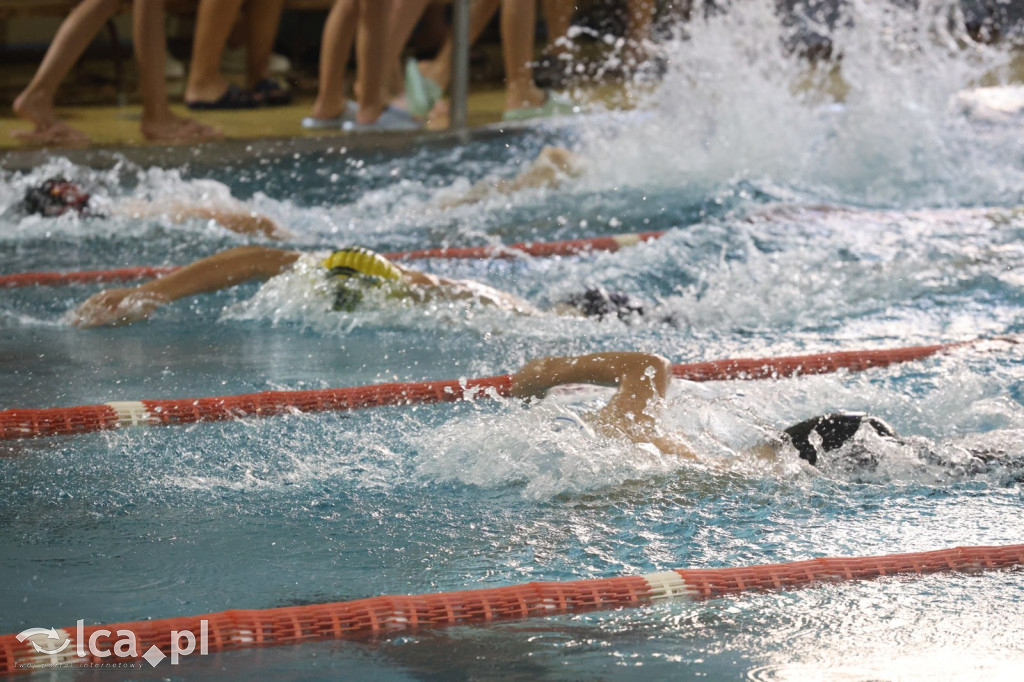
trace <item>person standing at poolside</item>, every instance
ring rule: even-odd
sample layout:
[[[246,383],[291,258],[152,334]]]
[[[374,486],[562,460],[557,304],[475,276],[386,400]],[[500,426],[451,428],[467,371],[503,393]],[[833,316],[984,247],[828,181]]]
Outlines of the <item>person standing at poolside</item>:
[[[14,131],[12,135],[26,142],[37,144],[81,145],[89,142],[89,137],[59,118],[54,108],[56,91],[62,81],[106,22],[117,12],[121,0],[83,0],[68,16],[62,24],[29,85],[14,100],[13,109],[17,116],[34,124],[33,131]],[[218,139],[223,135],[217,129],[191,119],[179,117],[171,112],[168,102],[165,79],[166,41],[163,0],[135,0],[133,6],[133,44],[140,71],[140,85],[142,100],[141,132],[146,139],[156,142],[193,143]]]
[[[504,119],[518,120],[569,113],[573,110],[572,104],[537,87],[533,79],[533,66],[536,25],[536,0],[475,0],[471,5],[469,21],[469,43],[474,43],[497,11],[501,8],[500,26],[506,85]],[[404,100],[398,100],[416,117],[427,118],[449,85],[452,56],[454,44],[450,30],[448,37],[435,58],[425,62],[407,61],[404,70]],[[390,18],[388,68],[398,60],[405,44],[429,0],[397,0],[396,10]]]
[[[348,129],[355,130],[410,130],[419,128],[420,124],[407,113],[388,105],[383,90],[388,40],[387,31],[391,0],[335,0],[324,26],[320,60],[319,91],[310,116],[302,120],[301,127],[314,130]],[[351,106],[346,97],[345,75],[353,41],[356,46],[356,58],[358,91],[355,105]]]
[[[292,95],[269,76],[270,60],[285,0],[249,0],[244,24],[246,59],[247,87],[243,89],[227,81],[221,73],[221,60],[232,29],[238,18],[243,0],[200,0],[198,10],[191,62],[184,97],[186,105],[193,110],[247,109],[259,106],[275,106],[289,104]]]

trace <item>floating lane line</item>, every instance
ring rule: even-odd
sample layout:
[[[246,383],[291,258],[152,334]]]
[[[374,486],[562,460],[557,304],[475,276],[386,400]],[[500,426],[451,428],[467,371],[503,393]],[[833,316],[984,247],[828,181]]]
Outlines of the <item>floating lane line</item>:
[[[513,378],[507,374],[491,377],[435,381],[390,383],[342,388],[295,391],[270,391],[250,394],[181,399],[118,401],[94,405],[36,409],[9,409],[0,411],[0,441],[44,436],[80,434],[140,425],[166,425],[229,420],[247,417],[264,417],[296,412],[339,411],[393,405],[421,404],[509,396]],[[845,351],[769,358],[730,359],[672,365],[674,377],[690,381],[753,380],[782,378],[808,374],[822,374],[841,370],[858,371],[916,360],[957,348],[980,343],[980,340],[889,349]]]
[[[154,668],[169,656],[174,664],[179,658],[225,651],[276,645],[294,645],[312,641],[387,637],[441,626],[486,624],[499,621],[635,607],[667,600],[692,601],[725,597],[753,591],[786,590],[887,576],[996,570],[1024,565],[1024,545],[970,546],[921,552],[861,557],[824,557],[792,562],[727,568],[678,569],[641,575],[559,582],[539,582],[465,591],[372,597],[359,600],[262,609],[231,610],[192,616],[101,625],[76,625],[59,629],[31,628],[16,634],[0,635],[0,675],[57,667],[98,666],[144,661]]]

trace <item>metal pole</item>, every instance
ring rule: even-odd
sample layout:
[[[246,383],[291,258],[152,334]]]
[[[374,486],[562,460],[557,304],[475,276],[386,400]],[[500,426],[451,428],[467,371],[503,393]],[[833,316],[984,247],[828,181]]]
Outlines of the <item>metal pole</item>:
[[[465,130],[467,126],[468,106],[469,60],[469,0],[453,0],[453,43],[451,89],[450,129],[458,131]]]

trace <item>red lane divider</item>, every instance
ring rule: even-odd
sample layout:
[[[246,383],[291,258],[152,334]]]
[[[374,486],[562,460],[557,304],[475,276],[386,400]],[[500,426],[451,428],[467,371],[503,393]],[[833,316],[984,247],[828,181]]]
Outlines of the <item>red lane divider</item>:
[[[292,412],[338,411],[389,405],[421,404],[437,402],[451,402],[479,397],[491,388],[496,395],[508,396],[511,385],[511,375],[473,379],[381,384],[346,388],[297,391],[272,391],[242,395],[163,400],[124,401],[64,408],[0,410],[0,440],[5,440],[54,435],[79,434],[136,425],[165,425],[228,420],[253,416],[272,416]]]
[[[182,266],[141,266],[104,270],[65,272],[33,272],[4,275],[0,276],[0,288],[9,288],[33,286],[62,286],[78,283],[96,283],[121,282],[157,278],[178,270]]]
[[[157,425],[220,421],[252,416],[269,416],[292,412],[337,411],[391,405],[455,401],[495,396],[508,396],[511,388],[511,374],[473,379],[381,384],[356,387],[298,391],[272,391],[240,395],[169,400],[122,401],[76,407],[35,409],[11,409],[0,411],[0,441],[41,436],[79,434],[137,425]],[[847,351],[772,358],[736,359],[673,365],[673,375],[692,381],[740,379],[753,380],[832,372],[842,369],[856,371],[919,359],[978,341],[876,350]]]
[[[941,352],[978,343],[982,340],[971,340],[962,342],[905,347],[892,349],[842,351],[808,355],[753,359],[734,359],[675,365],[672,372],[675,377],[693,381],[707,381],[733,379],[749,380],[788,377],[799,375],[830,373],[842,369],[857,371],[920,359]]]
[[[865,557],[829,557],[786,563],[731,568],[679,569],[643,575],[562,582],[539,582],[470,591],[383,596],[352,601],[254,610],[232,610],[193,616],[102,625],[79,625],[51,631],[38,628],[31,637],[21,633],[0,636],[0,674],[27,672],[43,666],[108,665],[142,659],[154,667],[169,655],[174,663],[181,657],[235,649],[302,643],[307,641],[388,636],[439,626],[472,624],[638,606],[665,599],[699,600],[755,591],[802,588],[818,583],[871,579],[883,576],[954,571],[973,572],[1024,565],[1024,545],[987,547],[961,547],[933,551]]]
[[[663,236],[665,231],[614,235],[606,237],[550,242],[526,242],[507,245],[453,248],[439,248],[383,253],[385,257],[394,260],[411,260],[435,258],[466,259],[504,258],[509,259],[526,255],[540,257],[578,254],[593,251],[614,251],[643,242],[653,241]],[[35,272],[0,275],[0,288],[9,288],[31,286],[60,286],[78,283],[100,283],[132,281],[160,277],[178,270],[182,266],[141,266],[114,269],[70,272]]]

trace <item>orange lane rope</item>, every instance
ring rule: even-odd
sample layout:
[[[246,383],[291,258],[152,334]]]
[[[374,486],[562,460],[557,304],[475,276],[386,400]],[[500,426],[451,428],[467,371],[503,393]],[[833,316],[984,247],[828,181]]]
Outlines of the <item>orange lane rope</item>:
[[[965,547],[922,552],[865,557],[826,557],[786,563],[729,568],[679,569],[642,575],[560,582],[540,582],[460,592],[381,596],[351,601],[254,610],[231,610],[201,615],[103,625],[78,625],[57,630],[38,628],[0,637],[0,674],[27,672],[45,666],[68,666],[120,663],[142,659],[155,666],[170,655],[172,662],[187,655],[329,639],[347,639],[387,636],[438,626],[472,624],[638,606],[665,599],[694,600],[715,598],[751,591],[804,588],[810,585],[906,574],[925,574],[950,571],[977,572],[1024,565],[1024,545]]]
[[[122,401],[74,407],[35,409],[10,409],[0,411],[0,441],[43,436],[79,434],[139,425],[165,425],[227,420],[253,416],[269,416],[292,412],[337,411],[381,406],[444,402],[510,395],[511,375],[500,375],[486,378],[380,384],[356,387],[298,391],[270,391],[243,395],[165,400]],[[753,380],[832,372],[844,369],[856,371],[924,358],[937,353],[977,342],[976,341],[875,350],[846,351],[771,358],[735,359],[673,365],[673,375],[691,381],[742,379]]]
[[[390,260],[411,260],[437,258],[461,259],[512,258],[527,256],[543,257],[572,255],[595,251],[613,252],[625,247],[658,239],[663,236],[665,232],[644,232],[583,239],[549,242],[527,242],[508,245],[453,248],[437,248],[386,253],[381,254]],[[10,288],[32,286],[60,286],[78,283],[100,283],[132,281],[160,277],[178,270],[182,266],[141,266],[114,269],[70,272],[34,272],[0,275],[0,288]]]

